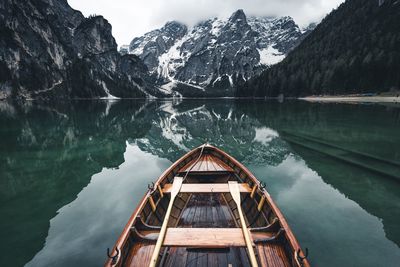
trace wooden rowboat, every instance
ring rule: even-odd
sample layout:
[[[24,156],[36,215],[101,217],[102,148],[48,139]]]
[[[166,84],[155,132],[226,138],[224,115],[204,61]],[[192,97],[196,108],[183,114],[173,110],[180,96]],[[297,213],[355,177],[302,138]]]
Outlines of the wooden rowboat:
[[[309,263],[299,245],[282,214],[264,187],[249,170],[231,156],[216,147],[206,144],[189,152],[169,167],[149,189],[129,220],[113,249],[108,252],[108,259],[104,265],[108,267],[119,266],[233,266],[285,266],[308,267]]]

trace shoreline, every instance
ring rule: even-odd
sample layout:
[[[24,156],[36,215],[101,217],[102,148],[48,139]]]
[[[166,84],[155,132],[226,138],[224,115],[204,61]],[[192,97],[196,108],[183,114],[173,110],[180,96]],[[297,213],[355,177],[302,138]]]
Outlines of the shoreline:
[[[306,97],[302,97],[297,99],[302,100],[310,102],[325,102],[356,103],[400,103],[400,95],[399,97],[393,96],[321,96],[319,97],[310,96]]]
[[[311,102],[352,103],[400,103],[400,96],[357,96],[351,95],[333,96],[335,95],[330,96],[326,95],[327,96],[317,96],[295,97],[285,97],[284,100],[298,100]],[[209,97],[180,97],[176,98],[172,97],[154,98],[111,98],[105,97],[83,98],[63,98],[57,99],[62,102],[67,101],[106,101],[115,102],[123,100],[133,100],[156,101],[163,101],[186,100],[219,100],[221,99],[228,100],[279,100],[279,97],[234,97],[230,96],[226,97],[216,97],[211,96]],[[20,99],[20,100],[29,102],[33,102],[37,101],[42,102],[46,102],[51,99],[29,98],[25,99]],[[8,97],[3,98],[0,93],[0,102],[14,100]]]

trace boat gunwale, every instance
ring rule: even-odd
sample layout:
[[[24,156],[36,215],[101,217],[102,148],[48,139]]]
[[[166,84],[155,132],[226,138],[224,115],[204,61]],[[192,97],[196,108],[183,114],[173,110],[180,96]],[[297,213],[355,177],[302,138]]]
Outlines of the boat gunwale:
[[[146,202],[151,194],[151,190],[148,190],[143,197],[130,217],[123,230],[116,242],[112,250],[111,249],[112,253],[118,249],[119,253],[117,260],[119,262],[121,254],[121,249],[127,241],[129,236],[129,232],[132,225],[142,209],[143,209]],[[160,182],[167,178],[167,177],[171,172],[175,168],[183,161],[194,154],[205,145],[196,148],[188,152],[176,161],[161,174],[154,185],[156,189]],[[111,265],[112,258],[108,258],[104,266],[118,266],[118,264]]]
[[[294,253],[292,256],[298,266],[309,267],[310,265],[306,257],[300,264],[296,258],[297,252],[300,251],[304,256],[304,253],[281,211],[275,203],[266,189],[262,187],[260,181],[241,163],[229,154],[218,148],[209,144],[204,144],[188,152],[176,161],[161,174],[154,184],[155,189],[162,181],[168,177],[168,175],[186,159],[196,153],[204,147],[215,151],[224,157],[225,157],[245,173],[250,180],[258,186],[258,191],[266,197],[267,202],[278,219],[280,224],[285,229],[284,234]],[[112,265],[111,263],[112,259],[108,258],[104,266],[110,267],[113,266],[120,266],[121,249],[128,240],[130,229],[149,197],[152,193],[152,190],[148,190],[143,197],[130,217],[114,246],[111,255],[118,247],[119,253],[117,260],[117,264]],[[177,174],[182,173],[178,170]]]
[[[295,253],[300,250],[304,256],[304,253],[299,244],[281,211],[275,203],[270,195],[266,189],[261,187],[261,183],[244,165],[228,154],[220,149],[216,147],[208,145],[209,146],[229,159],[243,171],[245,172],[247,176],[257,184],[259,189],[263,195],[265,195],[270,206],[273,211],[278,218],[279,222],[284,229],[284,233],[292,248]],[[310,265],[307,259],[304,259],[302,263],[304,267],[309,267]],[[295,255],[292,256],[295,257]]]

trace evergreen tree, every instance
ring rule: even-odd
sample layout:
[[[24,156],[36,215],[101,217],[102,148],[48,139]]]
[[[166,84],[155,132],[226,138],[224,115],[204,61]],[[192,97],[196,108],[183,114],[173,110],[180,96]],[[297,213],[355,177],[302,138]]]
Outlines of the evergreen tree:
[[[372,92],[381,92],[400,88],[400,0],[387,0],[380,6],[377,0],[348,0],[338,8],[330,13],[304,41],[296,48],[281,62],[269,68],[260,75],[239,86],[237,90],[237,96],[276,96],[282,93],[287,96],[302,96],[316,94],[342,94]]]

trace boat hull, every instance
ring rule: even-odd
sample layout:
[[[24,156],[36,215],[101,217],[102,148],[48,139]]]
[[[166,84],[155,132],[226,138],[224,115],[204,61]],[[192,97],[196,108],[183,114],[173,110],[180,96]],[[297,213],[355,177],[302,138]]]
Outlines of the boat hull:
[[[206,144],[189,152],[170,166],[148,190],[133,213],[109,255],[104,266],[230,266],[298,266],[309,266],[309,263],[300,247],[285,218],[265,188],[247,168],[231,156],[216,147]],[[175,182],[179,177],[183,182],[178,189]],[[162,245],[159,249],[156,245],[157,241]],[[237,187],[237,193],[231,191]],[[235,194],[241,200],[234,199]]]

